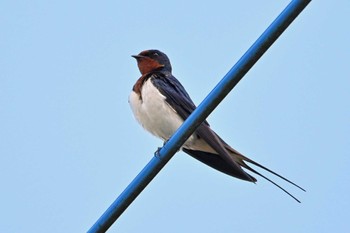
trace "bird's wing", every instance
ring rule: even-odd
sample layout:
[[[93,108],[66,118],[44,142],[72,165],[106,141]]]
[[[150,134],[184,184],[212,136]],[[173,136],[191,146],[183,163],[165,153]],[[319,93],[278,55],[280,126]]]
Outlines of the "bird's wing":
[[[196,156],[189,150],[183,150],[202,162],[206,163],[208,165],[221,171],[220,167],[224,166],[226,169],[230,170],[230,174],[238,178],[249,181],[254,182],[257,180],[244,171],[241,167],[232,157],[226,149],[222,142],[218,137],[215,132],[211,130],[209,124],[205,120],[197,129],[195,133],[198,137],[202,139],[212,148],[216,151],[218,156],[208,160],[207,157],[207,153],[200,153],[200,150],[197,151]],[[153,84],[160,92],[160,93],[166,97],[166,101],[172,109],[174,109],[184,120],[197,108],[184,88],[174,76],[165,74],[160,72],[156,73],[153,73],[150,79]]]

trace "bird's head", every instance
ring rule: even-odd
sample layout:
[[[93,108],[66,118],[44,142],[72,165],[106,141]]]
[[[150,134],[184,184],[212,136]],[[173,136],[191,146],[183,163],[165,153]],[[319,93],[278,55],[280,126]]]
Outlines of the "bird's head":
[[[158,70],[162,70],[166,71],[171,72],[172,68],[169,59],[166,54],[158,50],[152,50],[154,49],[150,50],[147,50],[143,51],[137,55],[133,55],[132,57],[134,57],[137,61],[139,69],[142,75]]]

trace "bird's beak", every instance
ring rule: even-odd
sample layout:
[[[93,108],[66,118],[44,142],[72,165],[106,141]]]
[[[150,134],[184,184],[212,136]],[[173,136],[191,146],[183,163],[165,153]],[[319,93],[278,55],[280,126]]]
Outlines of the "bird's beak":
[[[141,55],[132,55],[132,57],[136,58],[134,59],[139,59],[145,57]]]

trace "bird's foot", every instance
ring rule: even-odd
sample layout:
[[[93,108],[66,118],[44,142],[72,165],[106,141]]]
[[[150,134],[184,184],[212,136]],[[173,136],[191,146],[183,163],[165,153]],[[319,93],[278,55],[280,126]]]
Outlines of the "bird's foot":
[[[162,148],[162,147],[158,147],[154,154],[157,158],[158,157],[161,155],[159,153]],[[168,141],[169,140],[166,140],[163,142],[163,148],[164,146]]]
[[[163,147],[158,147],[156,151],[154,152],[154,156],[159,158],[160,156],[160,154],[159,153],[162,148]]]

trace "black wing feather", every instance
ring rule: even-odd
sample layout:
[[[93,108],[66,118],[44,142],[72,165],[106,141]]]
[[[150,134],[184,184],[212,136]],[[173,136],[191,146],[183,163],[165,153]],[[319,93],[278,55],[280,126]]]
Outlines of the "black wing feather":
[[[195,133],[201,138],[205,140],[218,154],[209,153],[204,151],[193,150],[186,148],[182,148],[184,152],[213,168],[231,176],[246,180],[253,182],[257,182],[255,178],[244,171],[241,166],[264,178],[285,192],[299,202],[301,202],[283,188],[265,176],[253,169],[242,161],[242,164],[237,164],[232,158],[229,153],[235,154],[245,161],[257,166],[277,176],[294,185],[304,191],[304,189],[287,179],[271,170],[244,156],[226,144],[215,132],[211,130],[207,121],[204,121],[197,129]],[[195,109],[195,105],[186,91],[179,81],[169,73],[155,72],[149,77],[154,85],[166,98],[167,103],[185,120]]]
[[[231,168],[231,174],[236,177],[245,180],[254,182],[257,180],[251,176],[242,169],[241,166],[236,163],[226,150],[224,146],[220,140],[212,130],[211,130],[207,121],[205,121],[197,128],[196,133],[199,137],[204,139],[218,154],[221,158],[214,161],[211,159],[208,160],[206,154],[199,154],[189,153],[185,149],[184,151],[193,157],[218,170],[222,172],[221,166]],[[184,88],[176,78],[170,74],[166,76],[166,74],[160,72],[158,73],[154,73],[150,78],[153,84],[166,98],[167,102],[184,120],[197,108]],[[220,164],[221,163],[227,163],[225,164]]]

